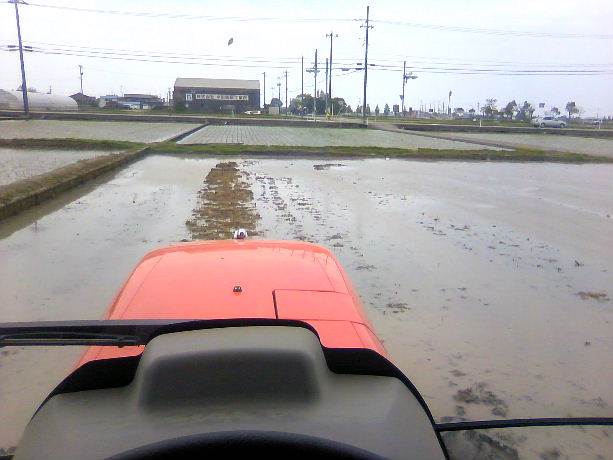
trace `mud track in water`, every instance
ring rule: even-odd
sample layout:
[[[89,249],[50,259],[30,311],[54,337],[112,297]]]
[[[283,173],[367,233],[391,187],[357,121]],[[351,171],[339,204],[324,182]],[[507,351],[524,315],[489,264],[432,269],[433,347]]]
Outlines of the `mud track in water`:
[[[256,229],[260,216],[256,211],[252,192],[249,185],[246,181],[247,174],[240,170],[236,162],[220,162],[208,173],[204,181],[204,186],[198,193],[198,204],[192,212],[192,217],[185,222],[192,239],[199,239],[210,240],[231,238],[234,230],[240,228],[246,229],[249,235],[257,234]]]

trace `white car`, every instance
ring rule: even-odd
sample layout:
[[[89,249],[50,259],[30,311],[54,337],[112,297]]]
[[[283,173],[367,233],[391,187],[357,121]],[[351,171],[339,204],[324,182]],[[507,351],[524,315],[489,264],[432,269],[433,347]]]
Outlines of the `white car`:
[[[546,127],[561,128],[565,128],[567,125],[565,121],[556,118],[552,116],[546,116],[542,117],[538,117],[532,120],[532,126],[544,128]]]

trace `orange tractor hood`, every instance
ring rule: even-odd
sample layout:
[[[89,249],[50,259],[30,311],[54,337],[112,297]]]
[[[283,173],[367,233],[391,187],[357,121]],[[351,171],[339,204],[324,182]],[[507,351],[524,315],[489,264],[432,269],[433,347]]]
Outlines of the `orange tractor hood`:
[[[226,240],[188,243],[152,251],[142,259],[112,302],[105,319],[231,319],[254,318],[303,320],[315,328],[324,346],[338,348],[369,348],[385,355],[383,347],[373,333],[360,301],[344,271],[331,252],[324,248],[310,243],[286,241],[246,240]],[[139,347],[91,347],[81,363],[96,359],[135,355],[143,350]]]

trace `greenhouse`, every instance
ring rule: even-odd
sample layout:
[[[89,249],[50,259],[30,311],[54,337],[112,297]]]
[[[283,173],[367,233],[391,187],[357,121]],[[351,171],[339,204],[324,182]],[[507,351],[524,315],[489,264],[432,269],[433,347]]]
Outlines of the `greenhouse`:
[[[78,110],[77,104],[74,100],[67,96],[34,92],[28,92],[29,109],[35,111],[74,111]],[[0,110],[23,110],[23,96],[21,91],[10,91],[0,90]]]

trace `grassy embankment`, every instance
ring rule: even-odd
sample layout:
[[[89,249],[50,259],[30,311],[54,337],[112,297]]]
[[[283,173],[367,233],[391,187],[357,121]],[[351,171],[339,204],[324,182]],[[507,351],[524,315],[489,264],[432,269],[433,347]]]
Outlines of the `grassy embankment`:
[[[122,141],[66,139],[18,139],[4,140],[0,139],[0,147],[27,148],[45,148],[113,150],[136,150],[149,145],[148,153],[185,154],[207,154],[213,156],[234,155],[291,156],[321,156],[355,158],[389,157],[411,159],[439,160],[516,161],[583,163],[613,163],[613,158],[583,154],[530,149],[496,150],[492,149],[474,150],[434,149],[421,148],[413,150],[409,149],[373,147],[350,147],[336,146],[324,147],[278,146],[231,144],[183,145],[171,142],[144,144]]]
[[[613,163],[613,158],[608,158],[591,155],[530,149],[498,150],[489,149],[479,150],[470,150],[434,149],[420,148],[415,150],[396,148],[368,147],[344,147],[340,146],[324,147],[278,146],[231,144],[185,145],[166,142],[152,145],[150,151],[158,153],[173,153],[177,154],[194,153],[216,155],[239,155],[322,156],[356,158],[389,157],[411,159],[444,160],[471,160],[504,161],[564,162],[573,163]]]

